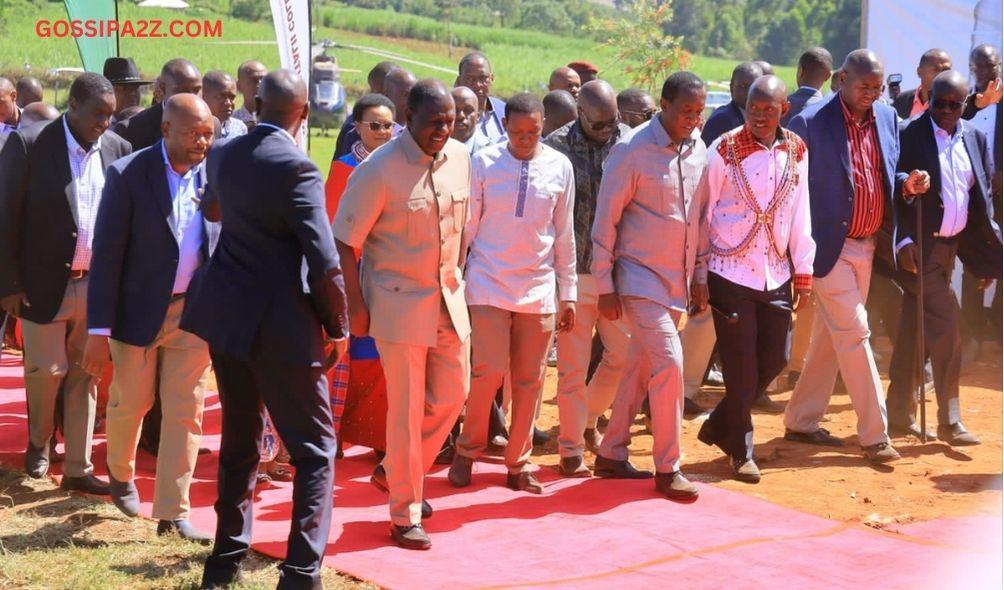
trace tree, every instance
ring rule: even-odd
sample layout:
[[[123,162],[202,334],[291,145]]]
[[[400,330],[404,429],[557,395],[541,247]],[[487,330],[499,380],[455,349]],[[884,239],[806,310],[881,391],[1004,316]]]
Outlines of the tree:
[[[801,14],[797,12],[791,12],[782,18],[776,21],[771,25],[759,46],[759,56],[769,62],[785,64],[795,62],[803,50],[808,46],[806,26]]]
[[[562,4],[547,0],[529,0],[522,3],[521,20],[523,28],[561,34],[571,32],[574,28],[574,24]]]
[[[602,19],[593,23],[592,28],[603,40],[602,45],[614,49],[616,61],[622,62],[624,71],[635,85],[653,92],[674,71],[686,68],[690,60],[690,53],[683,48],[683,37],[669,35],[664,32],[670,28],[673,14],[671,0],[636,0],[632,5],[628,14],[623,17]]]

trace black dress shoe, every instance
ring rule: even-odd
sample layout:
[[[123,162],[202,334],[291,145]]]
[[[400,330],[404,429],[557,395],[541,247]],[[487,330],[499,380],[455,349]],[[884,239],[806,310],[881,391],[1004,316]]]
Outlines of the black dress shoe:
[[[679,471],[676,471],[671,473],[657,473],[655,476],[655,487],[658,492],[671,500],[681,502],[693,502],[698,498],[699,494],[698,488],[692,483]]]
[[[385,470],[382,465],[378,465],[372,473],[370,481],[373,486],[386,493],[389,493],[389,487],[387,483]],[[423,519],[430,518],[433,514],[433,510],[430,504],[423,499],[421,506],[421,514]]]
[[[723,440],[721,440],[709,421],[705,421],[699,429],[697,437],[699,441],[709,446],[718,446],[726,455],[730,455]]]
[[[960,421],[949,425],[938,425],[938,438],[943,441],[948,443],[953,446],[970,446],[979,445],[981,441],[977,436],[967,431]]]
[[[431,541],[425,531],[421,524],[406,526],[392,525],[390,530],[392,538],[400,547],[411,550],[427,550],[431,548]]]
[[[708,414],[709,412],[693,400],[688,398],[684,398],[683,417],[689,421]]]
[[[212,544],[213,536],[194,527],[190,521],[186,519],[178,519],[176,520],[162,520],[158,521],[157,536],[163,536],[168,534],[175,533],[183,539],[205,545]]]
[[[132,480],[122,483],[109,474],[109,491],[113,504],[122,512],[128,516],[133,517],[139,515],[140,503],[137,488]]]
[[[780,414],[784,412],[784,405],[774,401],[769,398],[766,393],[762,393],[754,399],[751,409],[766,413],[775,414]]]
[[[786,429],[784,439],[789,441],[826,446],[843,446],[843,440],[831,435],[827,429],[819,428],[814,432],[808,433],[804,433]]]
[[[606,458],[597,454],[594,466],[594,474],[599,477],[603,478],[622,479],[645,479],[653,477],[652,471],[639,470],[632,465],[628,460],[619,461]]]
[[[198,590],[224,590],[233,586],[242,584],[245,580],[241,569],[239,566],[231,572],[222,573],[217,571],[211,573],[208,569],[204,570],[202,580]]]
[[[533,430],[532,441],[532,445],[535,447],[543,446],[547,444],[551,439],[550,435],[546,432],[539,429],[535,426]]]
[[[34,447],[29,441],[25,453],[25,471],[28,476],[36,479],[44,477],[47,473],[50,465],[49,458],[49,450],[48,446],[40,448]]]
[[[543,494],[543,487],[533,474],[529,472],[521,472],[514,474],[511,473],[507,475],[506,486],[515,491],[525,491],[534,494]]]
[[[888,427],[888,435],[894,437],[913,437],[919,440],[923,439],[923,433],[920,428],[916,423],[911,421],[909,424],[903,425],[890,423]],[[927,432],[927,440],[934,440],[938,438],[934,432]]]
[[[64,476],[60,485],[61,488],[68,491],[75,491],[88,494],[97,495],[109,495],[109,485],[91,474],[80,477],[76,477]]]
[[[439,465],[448,465],[452,464],[455,453],[455,447],[452,445],[446,445],[441,450],[434,461],[434,464]]]

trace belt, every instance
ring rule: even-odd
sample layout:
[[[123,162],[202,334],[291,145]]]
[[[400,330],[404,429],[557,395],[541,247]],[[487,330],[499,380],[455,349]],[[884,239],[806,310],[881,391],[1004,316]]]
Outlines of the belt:
[[[79,280],[84,278],[88,276],[89,270],[71,270],[69,274],[69,279],[74,280]]]
[[[176,293],[171,295],[170,301],[173,302],[178,300],[184,298],[186,294],[185,292],[180,292],[182,293]]]
[[[954,242],[958,240],[959,234],[951,236],[944,236],[937,232],[933,232],[932,235],[935,239],[945,242]]]

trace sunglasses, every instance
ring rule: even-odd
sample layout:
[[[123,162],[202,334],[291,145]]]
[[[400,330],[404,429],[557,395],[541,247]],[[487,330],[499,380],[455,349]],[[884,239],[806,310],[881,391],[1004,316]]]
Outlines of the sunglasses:
[[[394,124],[393,122],[381,123],[382,122],[372,121],[367,122],[363,121],[359,123],[362,125],[368,126],[370,130],[374,132],[383,131],[388,131],[392,129]]]
[[[964,103],[960,101],[953,101],[942,99],[936,99],[932,101],[933,108],[936,110],[944,110],[959,111],[963,109]]]
[[[658,112],[657,109],[649,109],[643,111],[625,110],[621,111],[624,115],[631,116],[637,116],[641,117],[645,119],[649,119]]]
[[[618,123],[618,117],[608,121],[593,122],[584,111],[580,109],[580,115],[584,123],[587,123],[588,127],[593,131],[599,132],[604,130],[616,128]]]

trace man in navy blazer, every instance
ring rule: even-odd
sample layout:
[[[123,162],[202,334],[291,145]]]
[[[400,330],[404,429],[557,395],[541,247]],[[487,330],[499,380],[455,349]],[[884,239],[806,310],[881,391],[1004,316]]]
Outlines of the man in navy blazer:
[[[991,189],[992,157],[986,136],[962,117],[968,90],[967,77],[950,69],[938,75],[932,83],[927,111],[905,126],[901,133],[902,154],[899,163],[900,171],[918,168],[928,170],[932,178],[929,190],[909,204],[897,203],[897,256],[900,263],[899,279],[905,290],[902,317],[893,352],[888,393],[889,425],[915,429],[917,341],[917,274],[922,271],[924,307],[923,328],[927,353],[930,357],[938,406],[938,438],[954,446],[979,444],[979,439],[962,425],[959,403],[959,381],[962,353],[959,325],[960,310],[950,284],[956,254],[969,273],[981,280],[983,289],[994,279],[1001,279],[1002,247],[999,229],[992,219]],[[916,226],[919,211],[921,227]]]
[[[253,131],[211,151],[207,165],[207,192],[203,210],[216,212],[207,203],[217,203],[223,229],[215,253],[190,288],[181,326],[207,340],[220,392],[223,424],[218,479],[217,526],[214,550],[207,560],[201,587],[223,588],[237,579],[241,562],[250,547],[253,497],[263,424],[262,404],[290,453],[296,471],[293,487],[292,521],[286,557],[280,566],[280,588],[320,588],[320,563],[326,549],[331,515],[335,442],[324,363],[325,334],[343,351],[347,334],[344,284],[326,211],[322,174],[292,140],[308,116],[307,87],[300,77],[287,70],[276,70],[262,79],[257,99],[259,122]],[[305,292],[302,271],[305,258],[310,293]]]
[[[175,532],[184,538],[208,544],[212,537],[195,529],[189,521],[189,489],[202,432],[203,399],[210,358],[205,341],[179,328],[187,287],[206,257],[209,237],[199,206],[201,188],[205,185],[202,162],[213,140],[214,120],[206,104],[195,94],[176,94],[163,103],[162,140],[117,162],[109,169],[95,231],[94,257],[88,294],[88,338],[83,361],[86,370],[100,375],[110,355],[114,366],[107,413],[107,459],[112,500],[128,516],[138,515],[139,495],[133,480],[137,445],[143,420],[159,391],[162,407],[152,514],[161,535]]]
[[[876,248],[888,258],[892,255],[890,243],[883,244],[878,235],[885,221],[892,227],[893,203],[897,195],[914,195],[926,189],[926,173],[896,174],[900,148],[895,110],[877,101],[883,90],[883,69],[874,53],[862,48],[849,53],[841,69],[840,90],[829,99],[811,106],[791,121],[790,129],[802,136],[808,147],[812,234],[817,246],[814,265],[816,309],[813,331],[803,371],[785,413],[786,439],[813,444],[837,446],[843,442],[820,427],[839,370],[858,416],[858,439],[869,460],[882,463],[898,459],[898,453],[889,445],[884,397],[869,339],[870,333],[865,306]]]
[[[730,82],[730,92],[732,101],[715,109],[705,123],[701,133],[701,138],[706,145],[710,145],[713,141],[723,134],[744,124],[745,120],[745,110],[749,88],[756,79],[764,74],[762,68],[754,62],[742,62],[733,69]]]
[[[809,106],[823,100],[821,89],[830,79],[833,67],[832,57],[828,50],[822,47],[814,47],[805,51],[800,57],[796,74],[798,89],[788,96],[789,110],[781,119],[781,125],[786,128],[792,119]]]
[[[70,87],[68,112],[51,123],[35,125],[9,134],[0,157],[0,308],[21,319],[25,350],[25,382],[29,416],[29,438],[25,460],[26,472],[33,477],[43,477],[49,468],[49,444],[54,431],[54,409],[59,391],[64,401],[64,433],[66,448],[63,487],[94,493],[108,493],[108,485],[94,477],[90,454],[97,393],[95,379],[80,366],[86,336],[86,300],[88,276],[92,259],[91,237],[105,179],[105,167],[131,151],[128,143],[107,130],[116,105],[112,85],[101,75],[86,73],[78,76]]]

